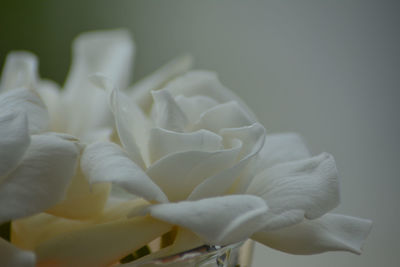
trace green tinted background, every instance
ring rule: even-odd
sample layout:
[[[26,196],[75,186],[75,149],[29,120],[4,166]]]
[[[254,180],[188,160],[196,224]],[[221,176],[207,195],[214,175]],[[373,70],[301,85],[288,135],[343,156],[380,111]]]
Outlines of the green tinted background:
[[[46,1],[10,1],[0,0],[0,61],[2,65],[6,53],[15,49],[32,50],[40,59],[41,76],[63,83],[70,61],[70,45],[74,36],[83,31],[120,27],[126,27],[132,31],[137,47],[134,78],[140,78],[169,59],[184,52],[191,52],[196,60],[196,67],[217,71],[223,83],[233,90],[251,106],[269,132],[294,131],[302,134],[315,154],[326,150],[335,156],[342,180],[342,205],[334,211],[374,220],[374,228],[367,241],[362,257],[344,253],[330,253],[307,257],[286,255],[257,245],[254,266],[316,266],[333,267],[342,266],[355,267],[398,266],[398,258],[400,231],[398,225],[400,214],[399,135],[400,65],[399,46],[400,7],[397,1],[310,1],[231,1],[225,0],[179,1],[157,1],[153,0],[131,1]]]

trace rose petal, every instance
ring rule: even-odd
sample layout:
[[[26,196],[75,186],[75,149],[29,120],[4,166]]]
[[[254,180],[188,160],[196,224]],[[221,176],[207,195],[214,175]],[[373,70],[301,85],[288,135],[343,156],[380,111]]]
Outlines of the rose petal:
[[[161,220],[187,228],[191,230],[202,238],[208,243],[213,244],[224,245],[240,241],[245,239],[262,228],[264,217],[268,209],[264,201],[259,197],[248,195],[232,195],[220,197],[210,198],[195,201],[186,201],[175,203],[168,203],[150,206],[148,209],[150,215]]]
[[[257,123],[250,126],[241,128],[225,129],[221,130],[221,135],[225,138],[241,140],[243,145],[239,155],[240,160],[234,165],[208,178],[198,185],[189,196],[188,199],[192,200],[216,196],[223,194],[232,186],[236,179],[238,177],[244,172],[251,159],[255,157],[263,145],[265,137],[265,130],[263,126]],[[247,186],[248,181],[243,176],[242,180],[238,181],[235,192],[242,193]]]
[[[222,85],[217,76],[216,73],[205,71],[191,71],[169,82],[165,88],[166,90],[170,91],[173,96],[182,95],[187,97],[194,96],[198,95],[207,96],[215,100],[220,103],[223,103],[231,101],[237,102],[242,109],[252,118],[255,120],[256,117],[251,110],[242,100],[231,91]]]
[[[64,200],[47,210],[46,212],[60,217],[85,220],[97,217],[102,212],[108,198],[111,187],[111,185],[106,183],[96,184],[91,185],[87,179],[83,174],[80,167],[72,179],[67,191]]]
[[[183,132],[183,131],[188,123],[188,119],[167,90],[159,90],[151,92],[154,100],[154,105],[153,109],[155,112],[155,118],[154,120],[157,127],[163,128],[167,130],[179,132]]]
[[[112,92],[110,97],[111,107],[113,111],[118,134],[122,144],[130,157],[134,162],[143,168],[145,168],[145,161],[148,162],[149,158],[147,146],[147,138],[150,127],[150,122],[139,108],[135,104],[130,102],[128,97],[122,92],[115,88]]]
[[[224,128],[236,128],[248,126],[254,124],[256,121],[251,118],[245,111],[245,110],[241,108],[237,102],[228,102],[223,104],[218,105],[208,110],[201,115],[199,120],[193,126],[192,130],[206,129],[217,133]]]
[[[73,232],[77,230],[91,226],[94,222],[67,219],[43,213],[39,213],[29,217],[13,221],[11,228],[11,242],[20,248],[26,250],[34,250],[38,245],[62,234]]]
[[[167,129],[156,128],[150,129],[149,145],[149,149],[150,159],[152,163],[158,160],[167,155],[175,153],[191,151],[199,151],[212,152],[223,149],[222,138],[218,135],[212,132],[206,130],[202,130],[194,132],[188,133],[181,133],[165,130]]]
[[[28,131],[28,125],[27,118],[24,113],[11,113],[0,115],[0,183],[1,187],[1,182],[5,179],[7,174],[16,167],[21,160],[24,154],[30,143],[30,137]]]
[[[134,44],[128,31],[122,30],[93,32],[80,35],[75,41],[73,47],[73,57],[70,72],[66,81],[63,94],[65,103],[68,108],[68,132],[82,138],[88,132],[94,129],[101,129],[112,127],[114,122],[110,111],[105,108],[108,101],[107,94],[103,91],[97,89],[91,82],[88,77],[94,73],[102,73],[115,83],[117,87],[126,88],[131,72],[131,66],[134,53]],[[84,140],[89,142],[94,140]]]
[[[372,221],[338,214],[327,214],[316,220],[306,220],[301,223],[275,231],[261,231],[254,234],[251,238],[257,241],[275,249],[294,254],[314,254],[329,251],[348,251],[357,254],[361,254],[361,245],[369,233],[372,225]]]
[[[165,233],[171,229],[171,225],[154,219],[150,217],[139,217],[134,219],[124,220],[103,224],[98,224],[88,228],[60,235],[43,243],[35,250],[38,258],[38,266],[84,266],[88,267],[107,266],[111,265],[119,261],[123,257],[145,245],[157,237]]]
[[[35,135],[31,136],[31,143],[18,167],[10,173],[5,181],[1,184],[0,189],[0,222],[19,218],[30,215],[45,210],[63,199],[66,190],[71,178],[74,174],[79,153],[79,149],[75,143],[65,139],[65,137],[61,136],[47,134],[45,135]]]
[[[21,250],[4,240],[4,239],[0,238],[0,265],[4,267],[16,267],[14,266],[23,267],[34,267],[36,264],[36,258],[34,253],[29,251],[25,251]]]
[[[31,53],[23,51],[13,52],[7,55],[0,82],[0,92],[4,92],[11,89],[24,87],[25,88],[32,88],[36,84],[37,80],[37,59],[35,55]]]
[[[211,98],[206,96],[202,96],[200,95],[198,96],[186,97],[182,95],[175,96],[175,100],[178,105],[184,113],[188,119],[190,123],[194,123],[198,121],[199,120],[201,115],[206,111],[218,105],[218,102]]]
[[[21,113],[26,113],[28,120],[29,132],[32,134],[40,133],[48,129],[49,121],[49,116],[46,108],[36,91],[22,88],[17,88],[19,89],[14,89],[5,93],[1,94],[0,99],[0,114],[5,114],[11,111]]]
[[[128,157],[115,143],[95,143],[86,147],[81,158],[81,165],[83,171],[91,183],[104,182],[112,182],[119,185],[131,193],[144,198],[149,201],[166,202],[169,200],[168,199],[158,186],[145,174],[143,170],[132,161]]]
[[[306,219],[314,219],[321,216],[338,205],[339,201],[339,182],[335,162],[332,156],[326,153],[320,155],[312,158],[280,164],[267,169],[257,175],[253,180],[246,193],[257,195],[265,199],[272,212],[279,214],[291,210],[304,210]]]
[[[200,183],[208,177],[212,176],[233,165],[242,146],[240,140],[236,140],[231,148],[213,152],[195,151],[190,151],[171,154],[162,158],[151,165],[147,171],[148,176],[164,191],[170,201],[176,201],[186,199],[192,190]]]
[[[147,113],[150,109],[152,101],[152,97],[149,91],[161,89],[168,81],[185,72],[191,68],[193,61],[192,57],[188,55],[184,55],[175,59],[174,59],[163,66],[148,76],[136,83],[129,91],[131,91],[131,98]]]
[[[283,133],[279,134],[267,135],[265,139],[265,143],[263,147],[260,151],[258,157],[257,170],[261,171],[274,165],[291,161],[304,159],[311,157],[310,153],[307,148],[300,136],[294,133]]]

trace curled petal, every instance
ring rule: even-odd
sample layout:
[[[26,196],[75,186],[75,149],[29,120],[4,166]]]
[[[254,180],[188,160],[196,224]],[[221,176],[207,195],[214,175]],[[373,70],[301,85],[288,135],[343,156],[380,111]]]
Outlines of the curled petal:
[[[260,151],[258,157],[257,170],[261,171],[274,165],[291,161],[304,159],[311,157],[310,153],[307,148],[304,142],[300,136],[294,133],[284,133],[280,134],[266,135],[264,146]]]
[[[81,165],[83,171],[91,183],[102,182],[111,182],[115,183],[131,193],[144,198],[149,201],[166,202],[169,200],[168,199],[158,186],[148,177],[144,171],[131,160],[128,157],[116,144],[110,143],[95,143],[86,147],[81,158]]]
[[[212,152],[200,151],[189,151],[171,154],[167,155],[151,165],[147,171],[147,173],[156,184],[160,186],[168,197],[169,201],[176,201],[186,199],[195,187],[207,178],[216,174],[232,166],[235,162],[242,145],[239,140],[235,140],[234,145],[230,148]]]
[[[248,126],[254,124],[256,121],[248,114],[245,111],[237,102],[228,102],[223,104],[218,105],[208,110],[202,114],[198,122],[193,125],[193,130],[202,129],[206,129],[218,133],[221,129],[226,128],[238,128]]]
[[[34,253],[33,252],[21,250],[4,240],[5,239],[0,238],[0,265],[4,267],[13,267],[17,266],[22,267],[34,267],[36,264],[36,258]]]
[[[163,66],[148,76],[138,82],[130,89],[132,98],[144,111],[148,112],[150,109],[152,101],[152,97],[150,93],[153,90],[157,90],[161,88],[169,81],[179,75],[184,73],[192,67],[193,61],[192,57],[189,55],[184,55],[174,59]]]
[[[31,53],[23,51],[8,53],[3,71],[0,83],[0,91],[4,92],[11,89],[24,87],[25,88],[32,88],[37,81],[37,59],[35,55]]]
[[[164,90],[160,90],[156,91],[152,91],[152,95],[154,100],[155,120],[156,126],[163,128],[167,130],[179,132],[183,132],[188,122],[188,120],[186,116],[172,97],[168,91]]]
[[[263,145],[265,137],[265,130],[263,126],[257,123],[253,124],[253,125],[246,127],[230,129],[222,129],[221,134],[225,139],[241,140],[242,146],[239,156],[240,160],[235,164],[214,175],[209,177],[197,186],[189,196],[188,199],[192,200],[216,196],[223,194],[232,186],[237,178],[243,173],[250,162],[257,154]],[[247,186],[248,182],[244,177],[236,186],[235,192],[242,193]],[[251,176],[245,178],[251,178]]]
[[[161,220],[187,228],[191,230],[203,239],[210,244],[224,245],[240,241],[245,239],[262,228],[264,219],[268,208],[264,201],[259,197],[248,195],[231,195],[220,197],[210,198],[194,201],[186,201],[175,203],[169,203],[150,206],[148,209],[150,215]]]
[[[194,132],[188,133],[181,133],[170,131],[164,129],[158,128],[154,128],[150,130],[149,145],[149,150],[150,158],[151,162],[154,162],[169,154],[190,151],[201,151],[210,152],[219,150],[223,149],[222,138],[218,135],[212,132],[206,130],[202,130]]]
[[[169,91],[174,96],[182,95],[187,97],[194,96],[198,95],[207,96],[215,100],[220,103],[223,103],[231,101],[237,102],[242,109],[252,118],[255,120],[256,117],[251,110],[242,100],[231,91],[222,85],[215,73],[207,71],[190,71],[183,75],[178,77],[167,84],[164,88]]]
[[[77,144],[68,140],[66,136],[45,134],[47,135],[35,135],[31,136],[31,143],[18,167],[12,171],[0,186],[0,221],[11,220],[34,214],[49,208],[63,199],[71,178],[75,172],[79,151]]]
[[[361,254],[361,245],[369,233],[372,225],[372,221],[338,214],[327,214],[318,219],[312,220],[306,220],[301,223],[275,231],[262,231],[255,233],[251,238],[268,246],[288,253],[297,254],[314,254],[329,251],[348,251],[357,254]]]
[[[217,101],[207,96],[204,96],[200,95],[196,96],[186,97],[182,95],[179,95],[175,97],[176,104],[177,103],[188,119],[190,123],[194,123],[198,121],[199,120],[201,115],[208,110],[218,105]]]
[[[5,93],[0,96],[0,114],[5,114],[11,111],[21,113],[25,113],[28,119],[29,132],[32,134],[40,133],[48,129],[49,121],[49,115],[45,106],[43,102],[36,91],[29,89],[22,88],[18,88]]]
[[[312,158],[280,164],[264,170],[255,177],[249,187],[246,193],[257,195],[265,199],[272,212],[279,214],[291,210],[304,210],[306,219],[314,219],[321,216],[338,205],[339,201],[339,182],[335,162],[332,156],[326,153],[322,154]]]
[[[30,143],[30,139],[28,131],[28,127],[27,118],[24,113],[10,113],[0,115],[0,187],[1,185],[1,181],[5,179],[7,174],[16,167],[21,160],[24,154]]]

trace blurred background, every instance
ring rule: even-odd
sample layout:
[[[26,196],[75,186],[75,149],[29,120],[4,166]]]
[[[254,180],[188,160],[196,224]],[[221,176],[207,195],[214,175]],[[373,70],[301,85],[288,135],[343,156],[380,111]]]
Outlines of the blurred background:
[[[192,1],[122,0],[116,1],[0,0],[0,64],[3,65],[5,55],[12,50],[21,49],[33,51],[40,59],[41,76],[63,83],[70,65],[70,45],[73,38],[82,31],[122,27],[131,29],[137,46],[134,80],[141,78],[168,60],[185,52],[190,52],[196,59],[195,67],[217,71],[223,83],[237,93],[255,112],[270,133],[292,131],[300,133],[307,141],[314,155],[326,150],[334,155],[341,175],[342,203],[335,212],[373,219],[374,227],[364,247],[362,256],[334,252],[313,256],[292,256],[258,245],[255,250],[254,267],[270,266],[277,267],[301,266],[396,267],[399,261],[400,177],[399,173],[400,101],[400,1],[322,1],[314,0],[272,1],[250,0],[244,1],[212,0]]]

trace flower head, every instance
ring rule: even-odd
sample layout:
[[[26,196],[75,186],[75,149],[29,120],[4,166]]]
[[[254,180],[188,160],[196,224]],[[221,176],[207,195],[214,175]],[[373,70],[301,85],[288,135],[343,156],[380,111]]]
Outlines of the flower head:
[[[64,200],[47,211],[13,223],[13,243],[23,249],[36,251],[39,265],[74,266],[105,266],[114,264],[124,256],[168,232],[172,237],[168,244],[145,258],[169,255],[204,244],[225,245],[251,238],[273,248],[296,254],[310,254],[333,250],[342,250],[358,253],[371,225],[369,220],[327,213],[339,204],[339,184],[335,161],[327,152],[312,157],[299,135],[291,133],[268,135],[248,106],[232,92],[221,84],[216,74],[206,71],[190,71],[191,57],[184,56],[169,63],[129,89],[124,89],[134,45],[125,31],[84,34],[76,40],[74,63],[63,92],[41,86],[38,90],[50,109],[51,125],[65,125],[58,130],[79,136],[86,144],[77,173],[73,179]],[[114,122],[117,135],[112,138],[110,130],[105,136],[100,133],[111,128]],[[105,190],[96,191],[96,186],[106,186]],[[53,189],[50,183],[42,188]],[[96,205],[96,212],[87,211]],[[6,79],[6,84],[18,78]],[[27,145],[16,139],[17,144]],[[110,183],[113,188],[109,195]]]

